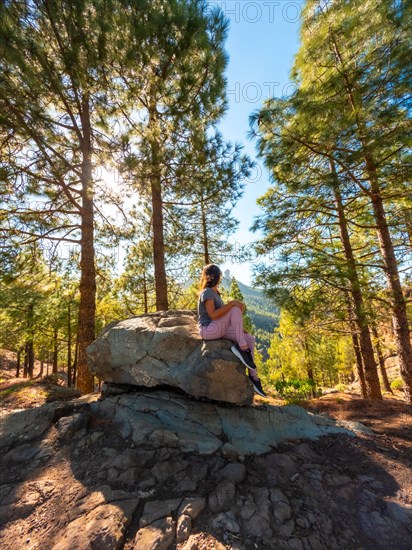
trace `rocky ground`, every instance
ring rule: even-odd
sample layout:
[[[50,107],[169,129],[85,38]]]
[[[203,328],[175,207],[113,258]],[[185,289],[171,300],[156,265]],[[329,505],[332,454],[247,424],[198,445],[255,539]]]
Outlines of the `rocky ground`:
[[[174,392],[138,392],[101,399],[99,394],[73,399],[73,392],[47,381],[28,382],[4,376],[0,389],[0,547],[5,550],[35,549],[80,550],[255,549],[338,549],[409,550],[412,546],[412,436],[410,407],[399,399],[386,399],[381,403],[363,401],[353,394],[337,393],[305,403],[304,407],[329,422],[325,415],[343,421],[362,422],[374,432],[339,433],[322,436],[315,440],[283,438],[268,451],[250,452],[243,445],[245,440],[260,439],[250,434],[242,441],[242,429],[250,429],[248,417],[260,418],[269,411],[279,411],[274,400],[255,399],[254,405],[233,417],[234,406],[223,408],[201,402],[204,423],[196,428],[195,405]],[[307,422],[307,414],[302,410],[296,422]],[[231,445],[233,432],[242,445]],[[200,443],[220,441],[219,448]],[[209,433],[202,432],[207,419]],[[215,421],[209,411],[216,411]]]
[[[356,549],[410,549],[412,541],[411,435],[409,412],[405,405],[389,402],[390,416],[394,416],[392,408],[399,406],[396,444],[390,432],[373,435],[330,435],[315,441],[284,441],[271,451],[260,456],[243,454],[228,457],[218,452],[207,454],[182,451],[175,441],[155,438],[137,445],[131,437],[124,437],[116,417],[95,414],[97,395],[63,403],[54,402],[26,411],[3,412],[2,460],[0,521],[1,525],[0,546],[3,550],[32,549],[150,549],[255,549],[276,548],[313,550],[317,548]],[[363,416],[352,412],[351,419]]]

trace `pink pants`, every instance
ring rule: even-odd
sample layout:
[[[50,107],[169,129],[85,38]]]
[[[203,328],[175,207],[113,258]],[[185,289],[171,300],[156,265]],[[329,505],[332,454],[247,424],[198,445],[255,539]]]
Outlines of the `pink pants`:
[[[243,325],[242,309],[234,306],[231,310],[220,318],[213,321],[207,326],[201,326],[199,330],[201,337],[205,340],[211,340],[225,338],[235,341],[243,348],[246,346],[251,350],[252,357],[254,357],[255,338],[251,335],[244,332]],[[252,375],[256,373],[250,371]]]

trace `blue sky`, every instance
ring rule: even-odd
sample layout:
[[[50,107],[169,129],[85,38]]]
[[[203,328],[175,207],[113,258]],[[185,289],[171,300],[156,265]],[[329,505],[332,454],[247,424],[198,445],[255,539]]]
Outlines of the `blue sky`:
[[[267,97],[287,95],[294,88],[290,80],[290,72],[299,43],[299,33],[300,19],[303,2],[298,1],[280,0],[241,1],[237,0],[225,1],[215,0],[208,3],[212,5],[219,6],[230,20],[229,36],[226,45],[229,56],[227,72],[229,109],[219,127],[227,141],[243,143],[245,152],[255,159],[255,144],[247,138],[250,114],[259,108]],[[267,171],[259,164],[247,184],[243,198],[239,202],[234,212],[240,223],[238,231],[231,241],[235,243],[235,248],[252,242],[257,236],[251,232],[250,228],[259,212],[256,199],[264,193],[270,184]],[[230,269],[232,275],[246,284],[252,284],[252,266],[234,262],[222,264],[223,269]]]

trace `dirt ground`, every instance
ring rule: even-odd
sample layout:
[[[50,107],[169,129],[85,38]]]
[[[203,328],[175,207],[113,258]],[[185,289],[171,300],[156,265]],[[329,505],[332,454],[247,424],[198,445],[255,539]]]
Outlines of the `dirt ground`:
[[[376,463],[395,479],[401,488],[405,502],[412,502],[412,406],[406,403],[400,393],[390,398],[386,397],[383,401],[372,401],[361,399],[357,394],[343,393],[332,394],[308,401],[302,405],[309,411],[318,414],[325,414],[333,419],[360,422],[374,431],[374,437],[363,436],[358,440],[358,444],[363,446],[367,451],[372,463]],[[342,457],[338,456],[333,457],[338,463],[342,461]]]
[[[7,350],[0,349],[0,411],[23,409],[40,406],[51,401],[62,401],[75,398],[81,395],[77,390],[70,388],[64,387],[64,372],[59,372],[57,377],[49,375],[39,379],[40,369],[40,362],[35,360],[33,379],[24,378],[22,375],[22,367],[20,376],[16,379],[16,354]],[[45,364],[43,371],[46,376],[48,369],[51,373],[51,365]]]

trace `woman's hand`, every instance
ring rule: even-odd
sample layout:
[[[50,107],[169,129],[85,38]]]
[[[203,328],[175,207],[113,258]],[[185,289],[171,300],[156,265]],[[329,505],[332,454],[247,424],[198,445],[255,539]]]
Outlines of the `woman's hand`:
[[[237,300],[233,300],[229,302],[220,308],[216,309],[213,300],[207,299],[205,302],[206,311],[211,319],[214,320],[218,319],[224,315],[228,312],[234,307],[239,307],[243,313],[246,305],[242,302]]]
[[[239,307],[243,313],[244,309],[245,311],[245,304],[243,302],[236,300],[231,300],[233,301],[229,302],[231,305],[231,307]]]

